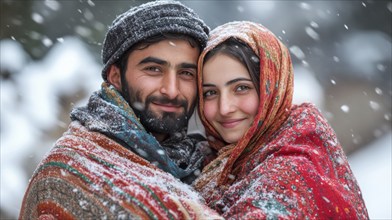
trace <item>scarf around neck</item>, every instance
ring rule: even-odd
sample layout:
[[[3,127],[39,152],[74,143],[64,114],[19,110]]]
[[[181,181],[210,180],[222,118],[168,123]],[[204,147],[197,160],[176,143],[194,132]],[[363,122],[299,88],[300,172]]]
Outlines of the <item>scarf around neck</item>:
[[[203,154],[205,145],[200,145],[202,142],[200,138],[194,138],[186,135],[186,128],[182,131],[171,135],[168,139],[161,144],[148,132],[147,132],[130,106],[113,86],[104,82],[99,91],[93,93],[89,100],[87,105],[73,109],[71,113],[71,119],[79,122],[90,130],[104,134],[113,139],[128,149],[154,164],[159,168],[170,173],[177,178],[189,181],[193,180],[194,171],[201,169],[201,165],[205,155]]]
[[[216,28],[211,32],[209,40],[206,47],[199,58],[198,69],[203,71],[203,61],[206,54],[220,44],[230,38],[234,38],[245,43],[257,54],[260,61],[260,90],[258,112],[252,124],[241,139],[233,147],[232,151],[228,156],[227,162],[224,167],[219,179],[219,185],[227,183],[229,174],[235,174],[244,164],[248,158],[266,144],[268,140],[279,128],[289,116],[292,105],[293,89],[293,70],[290,55],[288,50],[280,40],[271,32],[260,24],[246,21],[236,21],[227,23]],[[204,116],[204,106],[203,95],[199,93],[199,112],[200,118],[205,128],[207,138],[211,147],[218,151],[227,145],[219,134]],[[203,91],[202,82],[202,72],[198,73],[198,91]]]

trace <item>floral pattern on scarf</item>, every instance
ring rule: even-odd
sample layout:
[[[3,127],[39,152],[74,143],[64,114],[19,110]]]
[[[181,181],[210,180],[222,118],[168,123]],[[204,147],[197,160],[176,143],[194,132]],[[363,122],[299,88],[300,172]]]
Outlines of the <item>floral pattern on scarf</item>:
[[[194,183],[195,189],[200,192],[210,207],[217,211],[226,219],[368,219],[367,211],[358,185],[354,177],[342,148],[333,130],[319,111],[313,104],[305,103],[298,106],[292,105],[293,87],[293,70],[288,50],[271,32],[261,25],[250,22],[231,22],[218,27],[212,31],[206,48],[202,53],[199,59],[198,69],[203,71],[203,60],[205,55],[219,44],[230,38],[238,39],[250,46],[260,59],[260,99],[259,110],[253,123],[240,140],[235,144],[227,145],[218,133],[204,116],[203,96],[199,95],[199,114],[206,131],[210,146],[219,151],[218,157],[204,168],[202,173]],[[198,74],[198,90],[202,91],[202,74]]]

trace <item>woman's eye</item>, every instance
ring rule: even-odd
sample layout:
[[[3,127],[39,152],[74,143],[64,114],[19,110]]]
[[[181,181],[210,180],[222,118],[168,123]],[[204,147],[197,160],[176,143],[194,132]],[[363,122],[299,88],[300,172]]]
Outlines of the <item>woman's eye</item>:
[[[212,90],[207,90],[209,91],[205,91],[203,94],[203,97],[206,98],[208,98],[216,94],[216,91]]]
[[[241,85],[237,87],[236,86],[236,91],[243,92],[241,91],[246,91],[251,89],[252,88],[246,85]]]

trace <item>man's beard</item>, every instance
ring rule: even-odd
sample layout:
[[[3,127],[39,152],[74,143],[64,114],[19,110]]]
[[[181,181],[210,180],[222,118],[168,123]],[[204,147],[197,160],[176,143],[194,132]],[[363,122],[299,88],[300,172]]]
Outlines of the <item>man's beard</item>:
[[[180,131],[186,127],[188,122],[189,116],[192,112],[187,111],[188,102],[186,100],[182,100],[174,99],[176,100],[171,100],[165,97],[149,96],[145,99],[144,108],[139,108],[144,106],[139,100],[141,99],[140,94],[136,93],[136,100],[130,100],[135,113],[139,117],[140,121],[145,128],[149,131],[155,133],[167,134],[174,133]],[[154,112],[150,109],[150,104],[153,102],[157,102],[161,104],[169,104],[180,106],[183,108],[183,112],[179,113],[169,112],[162,112],[161,114]]]
[[[193,103],[189,110],[187,109],[188,101],[176,99],[172,100],[164,96],[160,97],[156,96],[148,96],[143,104],[140,91],[134,91],[129,87],[127,82],[122,79],[122,94],[124,98],[132,108],[139,119],[141,123],[146,129],[148,131],[153,133],[168,134],[178,132],[182,130],[187,127],[188,122],[189,118],[193,112],[195,103],[194,105]],[[152,101],[157,102],[163,104],[170,103],[170,104],[182,107],[184,111],[178,114],[173,112],[162,112],[162,116],[157,113],[153,112],[149,107]]]

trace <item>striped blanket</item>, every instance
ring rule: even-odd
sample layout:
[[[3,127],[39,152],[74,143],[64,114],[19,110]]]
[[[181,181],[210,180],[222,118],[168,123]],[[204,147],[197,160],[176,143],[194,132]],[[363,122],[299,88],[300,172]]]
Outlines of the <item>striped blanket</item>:
[[[203,219],[220,218],[214,211],[205,206],[204,200],[186,184],[179,179],[186,178],[198,167],[203,159],[194,149],[188,153],[190,163],[186,169],[182,169],[177,166],[176,161],[171,159],[153,137],[147,133],[128,109],[115,100],[119,96],[110,88],[104,85],[102,91],[92,96],[87,107],[72,112],[72,121],[68,129],[38,166],[33,175],[28,186],[22,205],[19,218],[24,219]],[[143,149],[144,153],[137,152],[136,149]],[[186,140],[187,145],[193,143]]]

